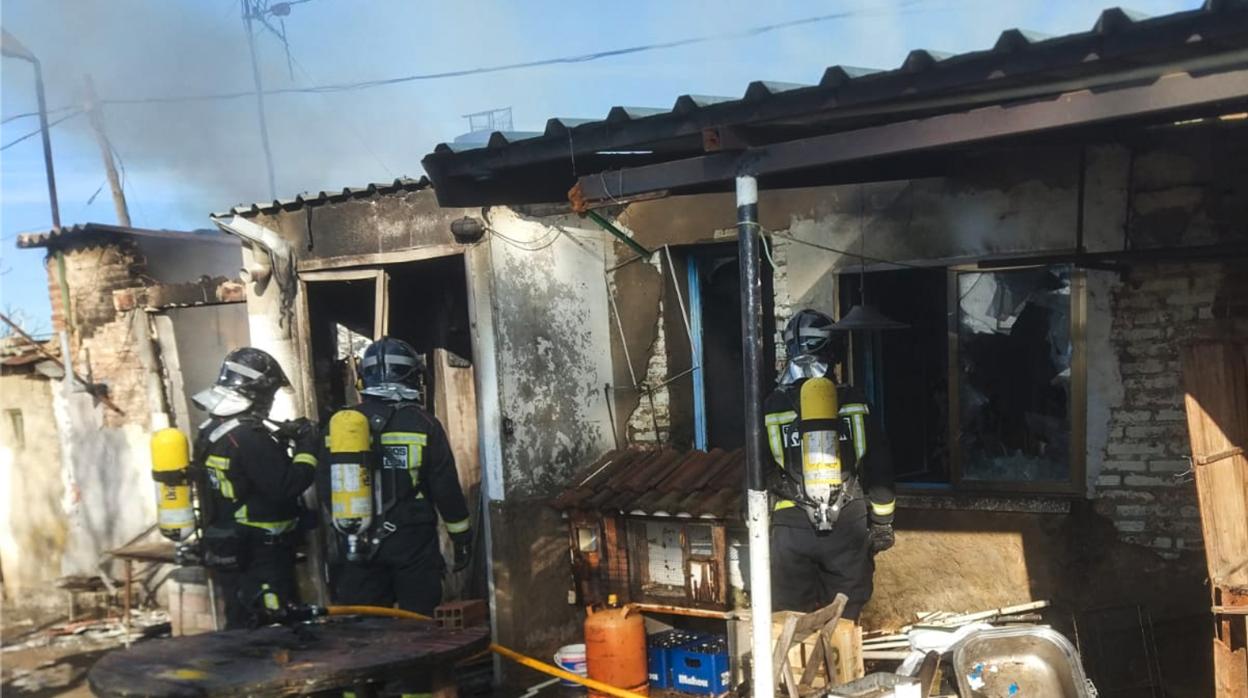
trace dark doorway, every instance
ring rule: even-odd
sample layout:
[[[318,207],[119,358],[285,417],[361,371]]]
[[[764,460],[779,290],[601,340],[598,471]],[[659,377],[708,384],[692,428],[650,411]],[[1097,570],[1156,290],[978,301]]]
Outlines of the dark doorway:
[[[744,425],[744,383],[742,343],[740,268],[735,245],[711,245],[692,249],[687,257],[689,268],[688,284],[693,327],[695,356],[700,354],[701,376],[694,384],[695,445],[727,449],[744,447],[746,434],[755,432]],[[768,390],[774,381],[775,352],[773,343],[766,340],[775,335],[772,272],[764,260],[760,265],[763,304],[764,388]],[[705,444],[698,444],[697,431],[705,432]]]
[[[943,269],[910,269],[841,276],[840,311],[843,316],[853,304],[862,303],[862,286],[865,279],[867,301],[889,317],[907,324],[908,328],[884,331],[854,332],[851,341],[851,371],[845,378],[864,391],[873,412],[880,415],[880,423],[890,443],[898,481],[947,484],[950,480],[948,449],[948,407],[947,272]]]
[[[376,335],[377,282],[375,272],[355,273],[366,278],[308,281],[306,285],[314,387],[318,416],[323,424],[335,410],[358,401],[356,381],[359,354]]]

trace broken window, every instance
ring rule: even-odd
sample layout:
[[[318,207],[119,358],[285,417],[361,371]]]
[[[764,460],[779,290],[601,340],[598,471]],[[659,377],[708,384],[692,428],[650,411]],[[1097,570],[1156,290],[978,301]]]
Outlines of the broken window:
[[[1008,489],[1019,484],[1062,492],[1077,486],[1083,466],[1080,392],[1082,379],[1076,358],[1082,350],[1075,336],[1080,323],[1078,277],[1068,265],[1005,270],[919,269],[846,274],[839,279],[840,313],[861,302],[863,284],[870,303],[886,315],[907,325],[905,329],[853,333],[846,379],[865,394],[892,449],[897,481],[920,489],[959,485]]]
[[[1071,412],[1073,343],[1071,336],[1071,268],[1060,266],[1016,270],[959,272],[955,278],[958,298],[956,368],[958,452],[964,480],[1004,481],[1069,481],[1071,473]]]

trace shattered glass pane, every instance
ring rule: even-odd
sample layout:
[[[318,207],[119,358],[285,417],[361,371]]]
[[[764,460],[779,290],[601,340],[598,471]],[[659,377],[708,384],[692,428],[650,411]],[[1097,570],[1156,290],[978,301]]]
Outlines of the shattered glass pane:
[[[962,273],[958,275],[958,391],[960,406],[960,446],[963,476],[971,480],[1032,481],[1065,481],[1070,478],[1071,276],[1068,266],[1003,271]]]

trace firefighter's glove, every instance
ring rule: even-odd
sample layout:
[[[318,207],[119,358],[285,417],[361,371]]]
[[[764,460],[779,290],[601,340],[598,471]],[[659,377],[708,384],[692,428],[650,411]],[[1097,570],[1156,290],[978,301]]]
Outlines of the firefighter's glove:
[[[895,537],[893,527],[890,523],[875,523],[871,523],[869,533],[871,550],[873,554],[882,552],[892,547],[895,542]]]
[[[291,437],[295,453],[307,453],[314,454],[318,452],[320,445],[320,435],[316,424],[307,418],[298,418],[290,423],[291,427]]]
[[[472,553],[472,539],[470,531],[458,534],[451,535],[454,551],[454,563],[452,571],[456,573],[461,572],[467,568],[471,561]]]

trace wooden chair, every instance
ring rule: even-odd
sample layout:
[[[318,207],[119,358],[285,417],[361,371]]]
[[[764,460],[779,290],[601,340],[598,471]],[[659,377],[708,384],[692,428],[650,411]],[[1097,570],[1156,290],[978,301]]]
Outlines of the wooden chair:
[[[825,686],[836,685],[846,669],[837,665],[845,663],[848,643],[835,641],[836,630],[848,599],[845,594],[838,594],[832,603],[822,609],[806,614],[788,611],[773,614],[773,626],[779,625],[780,629],[773,654],[774,678],[778,686],[787,691],[788,698],[801,698],[821,692],[813,686],[822,669]],[[813,649],[803,668],[800,680],[796,679],[789,658],[792,647],[805,641],[815,634]]]

